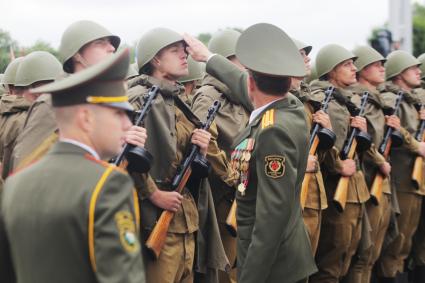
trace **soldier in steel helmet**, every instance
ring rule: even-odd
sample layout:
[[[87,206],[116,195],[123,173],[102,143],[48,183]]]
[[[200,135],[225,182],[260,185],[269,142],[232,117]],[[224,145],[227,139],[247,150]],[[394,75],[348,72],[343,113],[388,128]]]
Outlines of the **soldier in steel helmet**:
[[[68,27],[63,34],[61,40],[61,44],[59,48],[59,56],[62,63],[63,69],[66,73],[73,73],[78,72],[106,58],[115,52],[120,43],[120,38],[112,33],[102,26],[94,22],[84,20],[75,22]],[[51,107],[50,99],[48,95],[41,95],[33,104],[30,110],[22,133],[17,139],[17,143],[14,153],[14,167],[23,167],[30,163],[45,153],[48,149],[57,139],[57,127]],[[146,133],[143,128],[134,126],[129,131],[127,140],[131,143],[136,143],[146,138]]]
[[[316,258],[319,271],[310,278],[310,282],[338,282],[347,273],[351,259],[355,252],[360,241],[362,227],[363,205],[369,198],[369,192],[365,182],[364,176],[358,165],[358,157],[356,153],[353,159],[348,158],[343,160],[340,155],[351,128],[356,128],[363,132],[367,131],[366,119],[350,112],[355,106],[350,100],[353,94],[347,88],[356,82],[356,68],[353,62],[358,58],[342,46],[334,44],[330,44],[323,47],[318,53],[316,59],[316,69],[319,80],[313,81],[311,85],[311,100],[322,101],[325,97],[325,90],[329,87],[335,88],[328,106],[328,111],[333,130],[336,135],[336,140],[333,148],[325,152],[321,164],[321,168],[328,200],[333,200],[337,185],[342,177],[348,178],[347,198],[345,208],[341,213],[332,202],[323,213],[322,226]]]
[[[362,234],[369,233],[370,240],[370,244],[360,245],[355,258],[353,258],[349,272],[347,276],[347,282],[371,282],[372,269],[379,256],[390,221],[392,210],[392,202],[390,180],[391,165],[378,150],[383,140],[386,127],[391,127],[396,131],[400,131],[400,119],[395,115],[390,115],[386,112],[388,107],[384,102],[378,88],[378,86],[385,82],[385,70],[384,68],[385,58],[375,50],[368,46],[359,46],[352,51],[358,58],[354,63],[357,69],[357,73],[358,83],[354,84],[350,88],[354,94],[352,101],[358,106],[365,91],[369,92],[369,101],[364,114],[368,124],[368,132],[372,137],[372,144],[369,150],[363,155],[362,166],[367,185],[371,188],[375,177],[379,173],[383,175],[382,190],[383,193],[379,200],[379,204],[373,203],[371,198],[366,204],[366,212],[371,228],[370,232],[365,230]],[[392,143],[396,147],[396,141],[393,133]],[[402,140],[400,133],[399,140]],[[367,237],[363,237],[363,241]]]
[[[125,49],[95,65],[59,81],[32,89],[33,94],[50,93],[60,136],[59,140],[43,158],[7,179],[4,190],[1,195],[0,231],[5,233],[0,244],[0,252],[4,251],[6,244],[10,249],[10,255],[1,259],[12,262],[17,282],[132,282],[136,283],[145,282],[144,268],[140,252],[139,231],[139,213],[136,194],[132,180],[124,171],[103,161],[117,155],[121,149],[127,132],[131,125],[128,114],[132,109],[126,94],[125,76],[129,65],[129,50]],[[2,265],[0,273],[5,271],[6,265]],[[1,282],[7,282],[4,278],[0,277]]]
[[[193,98],[192,109],[197,116],[204,117],[209,106],[215,100],[221,101],[221,105],[220,110],[216,117],[215,123],[211,128],[215,128],[218,134],[217,141],[219,147],[225,151],[227,159],[230,160],[234,138],[247,126],[250,111],[236,101],[229,88],[224,84],[211,75],[207,74],[202,81],[202,85],[198,90]],[[222,242],[231,265],[235,267],[236,255],[236,238],[230,234],[226,226],[226,219],[228,215],[232,204],[234,200],[235,189],[222,182],[217,176],[211,175],[209,179],[212,187],[212,190]],[[225,57],[236,66],[242,70],[245,70],[238,60],[235,55],[237,39],[239,38],[240,32],[231,29],[227,29],[214,34],[209,42],[208,47],[210,51],[221,55]],[[236,268],[233,268],[230,274],[220,271],[219,276],[219,282],[235,282],[236,278]]]
[[[306,173],[310,174],[311,178],[305,178],[305,182],[309,181],[307,187],[302,186],[307,190],[301,198],[303,213],[303,217],[309,236],[313,255],[317,254],[316,253],[320,234],[321,226],[322,211],[328,207],[327,202],[323,179],[320,169],[319,157],[326,149],[322,147],[315,155],[309,155],[307,165]],[[306,84],[303,77],[294,77],[291,81],[291,93],[293,94],[303,102],[307,118],[308,126],[306,130],[310,133],[313,122],[318,123],[324,128],[329,129],[330,136],[332,132],[332,126],[329,119],[329,115],[320,109],[316,111],[315,107],[311,103],[310,94],[311,90],[307,83]],[[310,76],[311,70],[309,54],[312,50],[312,46],[306,44],[296,39],[293,39],[303,58],[306,70],[306,77]],[[329,144],[327,149],[333,145]],[[335,134],[331,138],[335,139]]]
[[[0,140],[2,151],[1,157],[3,166],[2,171],[2,178],[6,179],[13,167],[12,160],[12,153],[15,146],[17,137],[22,131],[30,105],[34,102],[39,95],[30,93],[31,89],[53,81],[60,76],[62,70],[60,62],[50,53],[43,51],[35,51],[25,56],[18,68],[15,77],[14,88],[16,95],[7,96],[3,101],[2,108],[7,109],[2,112],[2,131],[0,134]]]
[[[306,75],[303,60],[293,42],[281,29],[269,24],[257,24],[246,29],[239,37],[236,48],[236,57],[247,68],[248,73],[240,71],[224,57],[218,54],[213,54],[198,41],[190,36],[184,37],[189,44],[188,51],[196,60],[207,61],[206,71],[223,81],[235,94],[240,93],[242,97],[249,97],[254,108],[250,116],[250,124],[235,140],[236,147],[231,161],[240,173],[240,183],[236,194],[237,206],[238,244],[237,248],[238,282],[305,282],[306,278],[316,270],[307,235],[302,219],[299,199],[301,183],[304,176],[308,154],[307,147],[308,132],[299,130],[307,127],[303,105],[296,97],[288,93],[292,77],[298,77]],[[272,48],[285,52],[263,52]]]
[[[420,68],[421,62],[410,54],[404,51],[399,50],[393,52],[388,55],[385,65],[385,73],[386,83],[380,89],[382,97],[386,104],[394,107],[398,91],[403,91],[403,99],[401,103],[399,114],[404,140],[403,146],[391,150],[390,156],[392,168],[391,173],[392,184],[395,188],[400,210],[400,214],[397,218],[397,222],[399,229],[399,233],[383,251],[377,266],[377,273],[383,282],[397,282],[396,280],[406,280],[407,275],[404,269],[404,262],[411,251],[412,243],[412,238],[419,224],[422,200],[424,193],[424,186],[417,188],[414,187],[411,180],[413,165],[417,156],[425,156],[424,147],[425,143],[421,141],[416,141],[414,137],[420,123],[419,119],[425,119],[425,111],[421,109],[419,115],[414,105],[421,102],[418,98],[414,89],[420,86],[420,82],[421,73]]]
[[[208,258],[201,257],[201,240],[205,237],[211,237],[215,234],[213,223],[207,228],[211,230],[206,234],[201,231],[199,219],[204,219],[205,215],[201,217],[198,212],[194,197],[191,192],[201,192],[199,182],[192,182],[193,186],[188,185],[181,194],[170,190],[171,181],[179,164],[183,159],[188,146],[192,143],[199,146],[203,155],[207,157],[214,172],[219,172],[221,178],[230,183],[234,181],[234,177],[229,176],[229,165],[226,161],[224,152],[219,150],[215,141],[210,140],[211,134],[205,130],[197,129],[200,124],[198,117],[194,115],[187,104],[181,99],[185,89],[176,80],[188,74],[187,54],[182,36],[175,31],[165,28],[156,28],[144,34],[139,41],[137,47],[137,58],[140,76],[131,81],[129,92],[130,101],[137,110],[144,106],[141,97],[154,85],[159,86],[159,95],[153,103],[145,121],[145,125],[151,137],[147,140],[146,147],[155,159],[149,174],[140,176],[137,186],[142,197],[141,210],[143,239],[147,239],[157,220],[162,210],[169,210],[176,213],[170,225],[165,243],[157,260],[153,260],[146,255],[147,277],[147,282],[192,282],[194,277],[193,267],[198,271],[205,272],[207,263],[208,268],[224,270],[228,264],[221,243],[217,243],[208,249]],[[195,265],[195,232],[198,232],[197,245],[198,256]],[[210,206],[202,206],[204,212]],[[209,261],[215,258],[219,260]]]

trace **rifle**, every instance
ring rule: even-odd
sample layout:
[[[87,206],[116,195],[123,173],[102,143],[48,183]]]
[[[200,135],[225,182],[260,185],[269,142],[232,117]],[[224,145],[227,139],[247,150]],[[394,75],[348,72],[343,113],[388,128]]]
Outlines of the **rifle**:
[[[161,214],[146,242],[146,246],[151,255],[156,259],[159,257],[166,238],[169,226],[175,214],[176,213],[165,209]],[[192,144],[189,153],[178,168],[171,184],[171,189],[181,194],[192,173],[192,167],[198,158],[200,147]],[[202,124],[201,129],[208,130],[214,119],[221,105],[220,101],[216,100],[208,110],[208,114],[205,122]]]
[[[321,125],[317,123],[314,123],[311,131],[309,143],[309,155],[315,155],[320,143],[320,148],[325,148],[327,149],[333,146],[335,139],[335,134],[331,131],[327,129],[321,127]],[[302,209],[304,209],[306,200],[308,195],[308,187],[311,177],[313,173],[306,172],[303,181],[300,196],[300,204]],[[325,100],[321,104],[320,109],[326,112],[330,101],[332,97],[332,93],[334,92],[334,87],[330,85],[325,92]]]
[[[362,133],[358,128],[352,128],[349,135],[344,144],[343,148],[341,152],[341,160],[349,159],[353,159],[358,146],[366,149],[368,142],[370,148],[370,136],[366,133]],[[341,176],[338,183],[334,196],[333,201],[336,208],[339,212],[343,212],[346,204],[348,192],[348,185],[350,177],[345,176]],[[361,104],[359,112],[356,116],[363,116],[367,102],[368,102],[369,92],[365,91],[361,99]]]
[[[143,173],[148,172],[151,166],[153,159],[152,155],[148,151],[143,148],[139,147],[126,143],[120,154],[116,158],[113,163],[117,166],[120,166],[125,156],[128,162],[127,170],[134,172]],[[144,120],[159,92],[159,87],[154,85],[149,91],[143,98],[143,107],[140,112],[140,113],[135,122],[134,125],[139,126]]]
[[[387,160],[392,146],[399,146],[402,144],[403,140],[399,132],[395,131],[393,127],[387,127],[384,137],[377,151],[384,156],[383,157]],[[386,177],[378,170],[374,178],[372,185],[370,195],[371,193],[371,200],[374,205],[379,205],[382,195],[382,185],[383,181]],[[404,95],[403,91],[399,91],[397,95],[395,106],[390,115],[394,115],[400,107]]]
[[[422,185],[422,180],[423,174],[422,170],[423,164],[423,157],[419,155],[418,155],[415,160],[411,178],[412,180],[412,184],[415,188],[416,189],[420,189]],[[420,142],[424,141],[425,120],[421,120],[420,123],[419,127],[415,135],[415,139]],[[418,108],[423,109],[424,108],[424,104],[420,104]]]

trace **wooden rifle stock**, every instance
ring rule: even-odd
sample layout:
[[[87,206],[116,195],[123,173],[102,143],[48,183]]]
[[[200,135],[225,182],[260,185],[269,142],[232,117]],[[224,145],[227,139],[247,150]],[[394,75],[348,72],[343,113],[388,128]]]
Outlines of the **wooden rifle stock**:
[[[418,155],[415,160],[411,176],[412,184],[416,189],[420,189],[422,186],[423,172],[423,157],[419,155]],[[424,140],[425,120],[421,120],[419,128],[415,136],[416,140],[420,141],[418,142],[423,142]],[[425,105],[421,105],[422,110],[424,106]]]
[[[336,190],[334,196],[333,201],[336,208],[339,212],[343,212],[345,208],[346,203],[348,194],[348,189],[349,181],[350,177],[345,176],[341,176],[338,182]],[[349,138],[345,142],[342,152],[342,159],[353,159],[357,148],[357,142],[356,137],[360,130],[353,128],[350,133]],[[368,92],[364,92],[361,101],[361,105],[360,110],[358,116],[363,116],[364,111],[367,103],[369,94]]]
[[[176,213],[166,210],[164,210],[161,214],[154,228],[150,234],[146,242],[146,246],[152,257],[158,259],[166,239],[169,226],[175,214]],[[179,193],[182,193],[192,172],[192,168],[191,167],[193,162],[199,153],[199,146],[192,144],[190,152],[180,165],[173,179],[171,186],[173,190]],[[202,125],[201,129],[208,130],[214,119],[221,105],[220,101],[216,100],[208,110],[206,122]]]
[[[383,181],[386,177],[379,171],[378,171],[375,176],[372,185],[370,193],[371,195],[371,200],[375,205],[379,205],[380,201],[381,201],[383,189],[382,188]],[[391,147],[392,142],[391,139],[389,139],[385,148],[385,150],[383,154],[384,158],[387,160]]]
[[[373,204],[378,205],[381,200],[383,191],[382,186],[383,182],[386,177],[378,170],[374,178],[370,192],[371,196],[371,200]],[[386,161],[388,159],[392,144],[392,136],[394,129],[389,126],[386,131],[382,142],[379,147],[378,152],[382,154]],[[392,112],[393,115],[397,113],[403,99],[403,95],[404,95],[403,91],[398,91],[395,106]]]
[[[302,183],[301,191],[300,196],[300,200],[301,208],[304,209],[306,201],[308,194],[308,188],[311,177],[314,173],[308,172],[306,172]],[[319,142],[319,138],[316,136],[315,136],[311,147],[309,151],[309,155],[315,155]]]
[[[226,227],[231,235],[231,236],[236,237],[237,233],[237,229],[236,214],[237,204],[235,199],[232,204],[231,208],[228,215],[226,219]]]
[[[320,141],[318,137],[318,134],[321,128],[320,124],[315,123],[313,126],[309,142],[309,155],[315,155]],[[306,172],[303,180],[300,195],[300,205],[302,209],[304,209],[306,201],[308,194],[308,190],[309,184],[311,177],[314,173]],[[334,91],[334,87],[328,87],[325,93],[326,96],[324,101],[322,102],[321,109],[326,112]]]

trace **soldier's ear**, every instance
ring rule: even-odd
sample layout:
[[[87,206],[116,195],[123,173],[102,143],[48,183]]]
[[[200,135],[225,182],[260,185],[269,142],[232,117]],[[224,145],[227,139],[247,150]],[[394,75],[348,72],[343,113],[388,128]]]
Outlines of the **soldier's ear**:
[[[258,88],[256,84],[254,79],[250,73],[248,76],[247,86],[248,84],[248,90],[251,92],[255,91],[257,88],[258,90]]]

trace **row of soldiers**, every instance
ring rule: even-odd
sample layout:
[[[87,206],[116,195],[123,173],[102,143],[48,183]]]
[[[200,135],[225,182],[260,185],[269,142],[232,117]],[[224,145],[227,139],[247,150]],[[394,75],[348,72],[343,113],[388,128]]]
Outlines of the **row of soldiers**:
[[[412,185],[411,174],[416,156],[425,157],[425,142],[414,139],[421,120],[425,120],[425,111],[416,107],[425,99],[421,88],[420,61],[404,51],[395,51],[386,59],[370,47],[359,47],[352,52],[336,44],[324,46],[318,53],[309,84],[306,79],[310,70],[309,54],[312,47],[290,38],[279,28],[266,24],[253,25],[242,34],[233,30],[224,30],[214,35],[207,48],[195,38],[158,27],[143,35],[138,44],[136,74],[131,72],[127,51],[115,52],[121,40],[97,23],[81,21],[70,26],[63,34],[59,51],[62,63],[46,52],[34,52],[11,62],[2,80],[7,92],[2,97],[0,107],[2,178],[7,180],[3,197],[0,235],[2,276],[20,282],[144,282],[202,282],[282,282],[322,282],[370,282],[373,266],[381,282],[396,282],[405,276],[405,263],[409,256],[417,271],[418,281],[424,280],[425,256],[421,210],[424,185],[421,179],[417,188]],[[206,175],[195,173],[180,194],[172,190],[173,178],[190,144],[197,145],[210,170]],[[123,141],[146,150],[155,158],[148,172],[125,171],[103,162],[119,154]],[[145,244],[164,209],[174,213],[161,253],[153,260]],[[153,102],[142,127],[132,126],[125,113],[143,109],[146,103],[143,98],[156,85],[160,94]],[[211,105],[218,100],[222,104],[209,131],[200,129]],[[338,206],[332,202],[341,178],[347,180],[347,201]],[[237,195],[237,239],[229,231],[226,222]],[[308,153],[308,134],[318,125],[321,129],[318,151]],[[370,190],[376,174],[382,174],[382,195],[375,204],[370,197]],[[379,149],[387,128],[393,129],[393,147],[388,155]],[[356,128],[358,150],[349,156],[342,155],[347,140]],[[196,61],[206,62],[206,75]],[[299,201],[303,180],[304,197]]]

